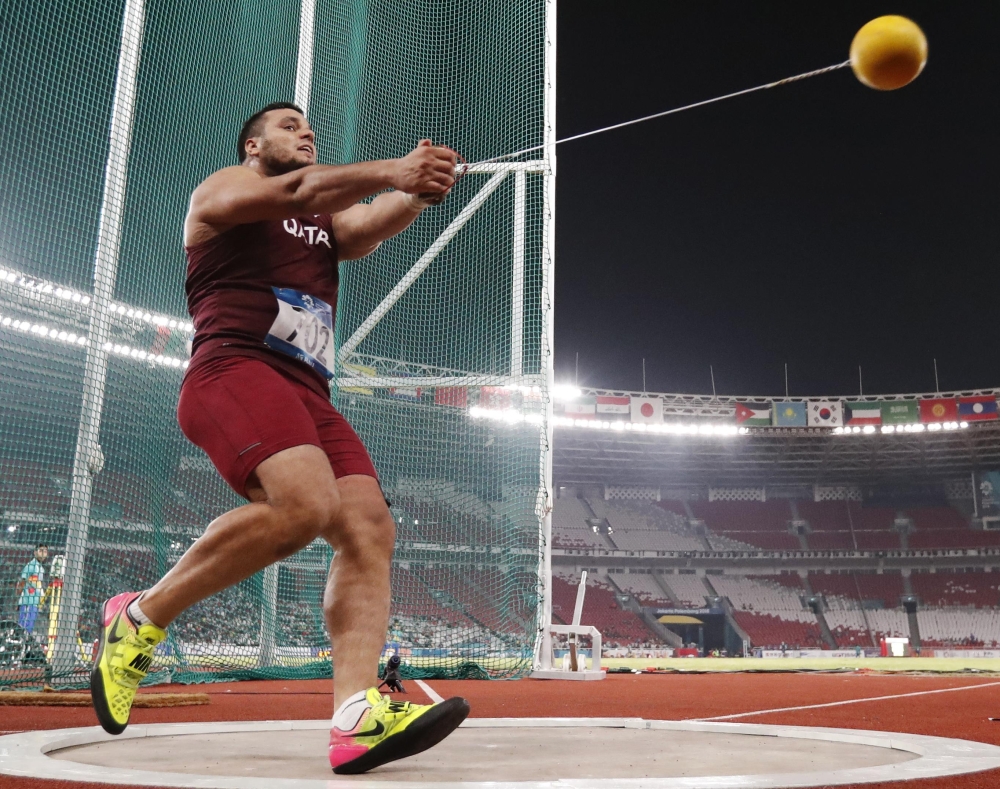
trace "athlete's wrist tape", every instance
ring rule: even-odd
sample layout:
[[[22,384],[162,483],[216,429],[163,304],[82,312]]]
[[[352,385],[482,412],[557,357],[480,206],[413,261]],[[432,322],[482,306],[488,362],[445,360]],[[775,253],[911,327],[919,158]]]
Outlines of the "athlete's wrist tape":
[[[414,210],[423,210],[437,204],[439,201],[435,201],[434,198],[428,199],[421,198],[420,196],[415,194],[403,193],[406,205]]]

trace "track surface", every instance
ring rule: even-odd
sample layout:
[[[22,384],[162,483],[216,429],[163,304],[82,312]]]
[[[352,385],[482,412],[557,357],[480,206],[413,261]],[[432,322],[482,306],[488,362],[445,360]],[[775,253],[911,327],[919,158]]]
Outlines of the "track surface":
[[[693,719],[885,696],[894,698],[795,711],[771,712],[731,720],[757,723],[868,729],[963,738],[1000,745],[1000,723],[990,722],[989,717],[1000,717],[1000,688],[997,678],[852,675],[800,675],[730,674],[726,675],[614,675],[601,682],[576,683],[526,680],[507,682],[463,681],[431,681],[431,689],[443,696],[462,695],[471,701],[473,717],[567,716],[576,717],[610,716],[661,719]],[[213,700],[209,706],[134,710],[132,720],[136,723],[230,720],[315,719],[332,715],[331,682],[323,681],[271,681],[169,688],[173,690],[208,692]],[[0,719],[3,732],[96,725],[92,710],[84,708],[30,708],[4,707]],[[1000,770],[973,775],[916,782],[860,785],[872,789],[902,789],[905,785],[925,789],[993,789],[1000,785]],[[5,789],[95,789],[98,785],[4,777],[0,781]],[[407,682],[408,700],[428,702],[425,692],[415,682]],[[955,692],[903,695],[948,688],[969,688]]]

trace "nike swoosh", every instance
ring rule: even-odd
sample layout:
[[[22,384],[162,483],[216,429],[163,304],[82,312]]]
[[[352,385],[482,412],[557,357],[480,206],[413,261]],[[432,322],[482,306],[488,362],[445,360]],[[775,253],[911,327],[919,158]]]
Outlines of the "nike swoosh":
[[[359,737],[380,736],[385,730],[385,725],[380,721],[376,721],[376,728],[372,730],[357,733],[349,736],[354,737]]]
[[[110,644],[116,643],[124,637],[118,634],[118,626],[122,612],[120,610],[113,623],[111,631],[107,638],[107,642]]]

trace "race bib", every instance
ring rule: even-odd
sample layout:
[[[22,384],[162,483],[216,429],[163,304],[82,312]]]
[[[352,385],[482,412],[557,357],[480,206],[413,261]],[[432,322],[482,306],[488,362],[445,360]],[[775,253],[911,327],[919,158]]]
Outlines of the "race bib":
[[[333,341],[333,315],[331,306],[322,300],[293,289],[272,287],[278,306],[278,314],[265,338],[265,343],[273,349],[305,362],[329,380],[333,377],[334,356]]]

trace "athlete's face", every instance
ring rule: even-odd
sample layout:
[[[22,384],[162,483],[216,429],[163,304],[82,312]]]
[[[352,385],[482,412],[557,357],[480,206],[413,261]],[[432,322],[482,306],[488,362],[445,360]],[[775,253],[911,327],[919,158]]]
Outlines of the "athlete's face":
[[[316,163],[315,135],[304,116],[294,110],[282,109],[269,112],[265,117],[264,131],[258,139],[258,156],[262,165],[269,171],[276,174],[286,173]]]

